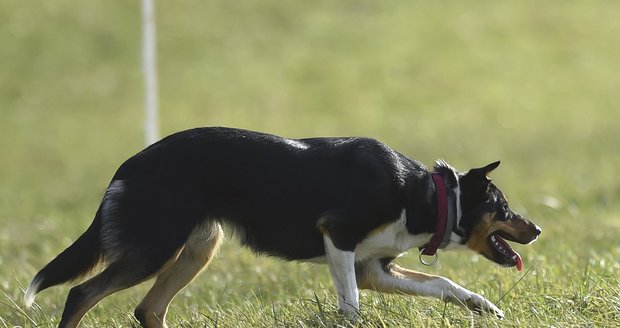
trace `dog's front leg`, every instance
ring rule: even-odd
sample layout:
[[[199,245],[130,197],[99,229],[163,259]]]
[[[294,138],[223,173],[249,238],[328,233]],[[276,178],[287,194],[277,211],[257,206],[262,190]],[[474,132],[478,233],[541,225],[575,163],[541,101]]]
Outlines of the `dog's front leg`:
[[[427,296],[442,299],[458,305],[464,306],[477,313],[486,312],[492,313],[500,318],[504,318],[504,312],[481,295],[472,292],[448,279],[443,277],[430,275],[403,268],[387,260],[380,260],[377,259],[358,264],[356,270],[358,273],[358,284],[360,288],[374,290],[389,293],[399,293],[412,295]]]
[[[339,309],[347,316],[354,318],[357,316],[359,309],[358,291],[355,274],[355,259],[354,252],[342,250],[335,246],[328,234],[324,234],[323,236],[327,261],[329,268],[338,296]]]

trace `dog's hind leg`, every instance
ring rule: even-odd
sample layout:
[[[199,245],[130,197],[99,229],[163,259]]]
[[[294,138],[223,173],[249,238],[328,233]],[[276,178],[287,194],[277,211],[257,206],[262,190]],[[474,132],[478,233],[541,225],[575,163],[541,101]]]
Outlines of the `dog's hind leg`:
[[[71,289],[66,302],[59,327],[76,327],[86,312],[107,296],[118,291],[131,287],[147,279],[154,273],[145,271],[143,267],[137,264],[136,257],[133,256],[120,259],[112,263],[99,274],[83,283]]]
[[[222,238],[223,234],[222,230],[219,224],[214,222],[206,222],[194,229],[176,261],[174,262],[158,275],[156,281],[145,297],[138,306],[135,311],[135,315],[143,327],[167,327],[165,319],[169,304],[179,291],[193,280],[209,263],[216,253]]]

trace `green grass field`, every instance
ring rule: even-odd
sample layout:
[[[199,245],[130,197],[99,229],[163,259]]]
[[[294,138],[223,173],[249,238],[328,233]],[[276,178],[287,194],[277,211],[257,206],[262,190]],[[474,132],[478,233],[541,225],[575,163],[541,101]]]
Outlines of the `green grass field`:
[[[361,292],[363,320],[354,324],[340,318],[326,266],[292,263],[257,256],[240,248],[234,239],[226,241],[216,262],[174,300],[168,317],[171,327],[332,327],[337,326],[384,327],[605,327],[620,326],[620,46],[620,1],[456,1],[439,3],[414,1],[186,1],[157,2],[161,124],[162,135],[196,126],[222,125],[247,128],[293,137],[324,135],[361,135],[374,137],[429,165],[441,157],[463,170],[501,159],[503,164],[492,176],[518,211],[534,220],[544,230],[537,244],[517,247],[526,265],[522,272],[500,268],[472,253],[441,253],[438,265],[427,269],[418,263],[416,249],[398,261],[408,267],[447,277],[489,298],[507,313],[504,320],[475,315],[439,300]],[[138,1],[34,1],[2,0],[0,8],[0,327],[53,327],[58,323],[69,285],[41,292],[33,309],[23,309],[22,292],[38,270],[79,236],[91,222],[105,187],[118,165],[143,147],[142,84],[140,66],[140,9]],[[147,283],[104,300],[85,317],[81,327],[129,327],[137,325],[131,312],[149,287]]]

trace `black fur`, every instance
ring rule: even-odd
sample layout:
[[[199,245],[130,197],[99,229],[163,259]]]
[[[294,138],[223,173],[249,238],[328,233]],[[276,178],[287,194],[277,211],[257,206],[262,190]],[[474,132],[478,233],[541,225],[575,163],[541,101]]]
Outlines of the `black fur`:
[[[407,227],[411,234],[435,231],[434,195],[429,199],[429,170],[423,165],[400,154],[377,140],[359,137],[291,139],[239,129],[216,127],[187,130],[169,136],[145,149],[122,164],[114,176],[111,185],[120,181],[123,189],[114,195],[106,194],[93,224],[77,242],[62,253],[37,275],[42,281],[40,290],[78,277],[90,271],[102,257],[133,257],[146,273],[152,274],[181,247],[194,227],[204,220],[216,220],[232,225],[243,244],[258,252],[289,259],[308,259],[324,255],[321,229],[329,232],[336,246],[344,250],[351,250],[372,230],[383,224],[397,220],[403,208],[407,209]],[[441,164],[437,168],[453,176],[451,167]]]
[[[323,255],[323,243],[319,228],[329,231],[337,247],[349,251],[374,228],[397,219],[404,207],[412,208],[409,215],[432,215],[433,208],[411,204],[408,199],[425,195],[408,195],[406,191],[426,190],[416,185],[426,183],[427,171],[422,165],[399,154],[380,142],[370,138],[318,138],[291,140],[267,134],[228,128],[200,128],[174,134],[151,146],[128,160],[120,168],[112,180],[123,180],[125,189],[115,211],[118,231],[123,233],[117,237],[123,249],[144,247],[152,256],[165,257],[182,245],[194,226],[202,220],[218,220],[232,225],[243,243],[255,251],[289,259],[307,259]],[[432,224],[411,225],[411,233],[430,232],[435,228]],[[409,218],[409,222],[427,222],[432,220]],[[154,243],[160,249],[149,249]]]
[[[90,272],[100,261],[103,255],[99,239],[100,224],[101,222],[100,210],[98,210],[94,220],[90,226],[72,245],[62,252],[42,269],[37,274],[33,279],[41,281],[37,291],[41,291],[55,285],[70,281],[80,277]]]

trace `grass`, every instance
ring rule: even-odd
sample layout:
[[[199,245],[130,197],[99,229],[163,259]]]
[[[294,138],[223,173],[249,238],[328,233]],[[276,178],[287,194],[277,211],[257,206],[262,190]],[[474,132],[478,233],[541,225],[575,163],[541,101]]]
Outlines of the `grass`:
[[[470,315],[467,311],[432,299],[362,293],[363,320],[357,324],[345,321],[336,314],[334,294],[326,267],[278,261],[253,255],[231,240],[225,243],[216,262],[174,300],[168,320],[175,327],[301,326],[306,327],[360,326],[611,327],[620,323],[620,204],[620,132],[619,63],[620,54],[618,13],[620,3],[609,1],[594,2],[536,1],[505,2],[321,1],[308,2],[251,0],[157,2],[158,21],[161,117],[163,134],[195,126],[218,125],[243,127],[294,137],[321,135],[367,135],[383,140],[403,153],[429,164],[440,156],[463,170],[499,159],[503,162],[493,178],[509,197],[512,206],[545,229],[537,244],[515,247],[524,257],[525,271],[499,269],[473,253],[441,253],[438,265],[428,269],[417,262],[416,250],[399,260],[402,265],[447,277],[489,298],[507,313],[505,320]],[[58,322],[69,285],[41,292],[33,309],[23,309],[23,290],[37,270],[74,240],[89,225],[108,180],[124,159],[142,149],[142,85],[139,63],[139,2],[75,1],[62,0],[41,3],[7,0],[0,2],[0,227],[0,327],[52,327]],[[136,326],[131,312],[148,288],[148,283],[104,300],[85,317],[82,327]]]

